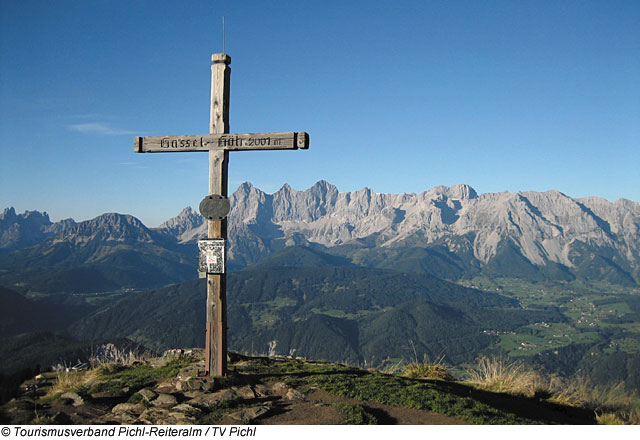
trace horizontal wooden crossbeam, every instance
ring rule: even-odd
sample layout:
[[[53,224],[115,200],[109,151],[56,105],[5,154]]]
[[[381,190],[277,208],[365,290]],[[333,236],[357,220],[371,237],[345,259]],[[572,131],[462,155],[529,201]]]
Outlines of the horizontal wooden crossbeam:
[[[217,150],[240,151],[269,150],[284,150],[309,149],[309,135],[305,132],[286,132],[284,133],[258,133],[189,135],[169,136],[150,136],[134,138],[134,152],[141,153],[203,151]]]

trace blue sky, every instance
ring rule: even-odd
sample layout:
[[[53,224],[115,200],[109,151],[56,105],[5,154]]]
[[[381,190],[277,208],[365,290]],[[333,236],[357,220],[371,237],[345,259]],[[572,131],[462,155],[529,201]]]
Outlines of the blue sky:
[[[345,192],[367,187],[383,193],[420,192],[438,185],[471,184],[479,193],[557,189],[573,197],[596,195],[612,201],[620,197],[640,201],[640,2],[636,1],[162,1],[1,1],[0,21],[0,207],[47,211],[54,221],[68,216],[81,221],[106,212],[131,213],[153,227],[190,205],[196,208],[207,191],[207,153],[133,154],[132,136],[208,133],[211,53],[222,52],[222,15],[226,24],[226,51],[231,57],[230,132],[307,131],[312,139],[309,151],[231,152],[229,171],[230,192],[245,180],[268,192],[276,192],[285,182],[302,191],[323,178]]]

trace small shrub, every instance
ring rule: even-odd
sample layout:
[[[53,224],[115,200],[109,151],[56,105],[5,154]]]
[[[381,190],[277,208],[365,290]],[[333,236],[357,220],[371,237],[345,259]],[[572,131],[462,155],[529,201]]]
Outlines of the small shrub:
[[[135,392],[135,393],[131,395],[127,401],[127,403],[138,404],[140,404],[145,407],[148,408],[152,407],[151,403],[142,396],[139,392]]]
[[[90,388],[88,384],[84,383],[82,384],[77,386],[71,389],[71,391],[81,396],[85,396],[89,394],[89,390]]]
[[[209,411],[198,420],[198,424],[214,425],[219,424],[223,416],[228,413],[249,406],[243,404],[242,400],[238,395],[236,397],[230,400],[223,400],[218,402],[207,410]]]
[[[107,364],[103,364],[99,365],[96,369],[97,373],[102,376],[110,375],[116,373],[125,369],[125,367],[123,364],[109,363]]]
[[[348,425],[374,425],[378,422],[375,416],[368,412],[362,406],[354,405],[344,402],[332,404],[337,408],[343,417],[341,424]]]
[[[86,394],[94,394],[103,393],[108,394],[109,397],[116,397],[120,398],[128,396],[130,394],[130,390],[127,390],[120,380],[112,380],[108,381],[101,381],[92,385],[88,390]]]
[[[138,392],[135,392],[128,400],[127,402],[129,403],[136,404],[145,402],[145,400],[143,396]]]

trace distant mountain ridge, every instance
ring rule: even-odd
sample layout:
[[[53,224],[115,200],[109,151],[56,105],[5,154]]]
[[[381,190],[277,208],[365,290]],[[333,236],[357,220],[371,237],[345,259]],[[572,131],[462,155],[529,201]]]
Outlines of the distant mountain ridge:
[[[93,292],[118,290],[124,288],[159,287],[173,282],[187,280],[198,276],[195,267],[197,259],[195,244],[178,244],[173,237],[164,232],[147,228],[141,221],[130,215],[108,213],[80,223],[66,222],[63,227],[58,224],[52,224],[35,233],[29,228],[20,229],[33,234],[23,234],[21,240],[14,240],[11,248],[0,253],[0,284],[7,286],[25,287],[29,290],[49,292]],[[0,232],[15,230],[17,222]],[[40,238],[39,243],[28,245],[36,238]]]
[[[293,245],[318,246],[351,258],[357,263],[366,265],[369,260],[380,260],[380,255],[400,249],[430,249],[449,266],[448,271],[460,274],[481,271],[489,266],[493,271],[508,270],[504,265],[512,263],[522,266],[518,271],[531,272],[542,271],[543,275],[564,278],[583,276],[593,279],[603,278],[613,282],[634,283],[639,280],[640,242],[640,204],[622,198],[612,203],[597,197],[574,199],[558,191],[478,194],[470,185],[440,186],[421,193],[379,194],[367,188],[352,192],[339,193],[335,186],[320,180],[308,190],[296,191],[286,184],[274,194],[268,194],[244,182],[231,197],[231,211],[229,217],[229,260],[239,266],[249,265],[282,248]],[[190,220],[198,214],[187,207],[180,215],[159,227],[167,232],[179,230],[175,237],[183,242],[205,236],[206,224]],[[378,262],[386,267],[393,262]]]
[[[75,225],[74,219],[67,219],[52,224],[47,213],[41,213],[37,211],[26,211],[22,214],[16,214],[15,209],[12,207],[4,210],[0,215],[0,249],[17,249],[39,243],[48,237],[61,232]]]
[[[268,194],[248,183],[243,183],[231,196],[228,232],[228,264],[230,270],[242,269],[290,246],[309,247],[338,258],[350,264],[409,272],[423,272],[451,280],[481,274],[539,279],[547,278],[565,280],[580,278],[632,285],[640,282],[640,204],[622,198],[612,203],[597,197],[574,199],[558,191],[478,194],[470,185],[438,186],[422,193],[378,194],[367,188],[352,192],[341,192],[327,181],[319,181],[307,190],[297,191],[286,184],[274,194]],[[180,282],[196,277],[196,239],[206,236],[206,222],[196,211],[188,207],[156,228],[148,228],[133,216],[110,213],[77,224],[71,219],[53,224],[46,214],[33,211],[18,215],[11,207],[0,214],[0,283],[10,286],[23,278],[35,276],[45,289],[49,282],[38,273],[37,267],[54,267],[67,281],[56,281],[63,290],[77,281],[90,291],[92,283],[103,289],[118,287],[159,287],[161,283]]]

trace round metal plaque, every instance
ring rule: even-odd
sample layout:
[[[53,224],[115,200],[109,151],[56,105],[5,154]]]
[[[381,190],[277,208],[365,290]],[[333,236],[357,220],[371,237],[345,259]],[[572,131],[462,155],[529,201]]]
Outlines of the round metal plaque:
[[[199,210],[201,215],[210,220],[214,220],[218,221],[224,219],[228,214],[230,210],[230,202],[226,197],[219,195],[209,195],[202,200],[199,206]]]

